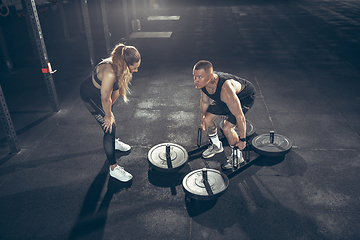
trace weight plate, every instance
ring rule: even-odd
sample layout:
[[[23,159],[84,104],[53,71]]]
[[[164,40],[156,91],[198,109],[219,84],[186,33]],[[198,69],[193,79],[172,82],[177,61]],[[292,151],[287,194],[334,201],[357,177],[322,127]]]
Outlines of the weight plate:
[[[273,142],[271,142],[271,133],[267,134],[263,134],[255,137],[252,141],[252,146],[254,151],[260,155],[264,155],[266,156],[277,157],[282,156],[286,154],[291,150],[292,146],[292,144],[290,140],[284,136],[278,134],[274,134],[273,137]]]
[[[155,146],[150,149],[148,153],[148,160],[151,166],[158,170],[163,171],[178,171],[187,162],[188,158],[188,154],[186,150],[181,146],[176,144],[170,143],[163,143]],[[168,146],[170,147],[169,156],[169,160],[167,157],[167,151],[166,147]]]
[[[255,132],[255,128],[254,124],[250,121],[246,119],[246,134],[247,138],[251,137]],[[237,132],[237,128],[236,126],[236,130]]]
[[[229,181],[226,175],[217,170],[213,169],[206,169],[207,175],[207,179],[205,183],[203,176],[203,169],[198,169],[187,174],[183,179],[182,183],[184,191],[194,199],[205,200],[209,200],[217,198],[224,194],[228,186]]]

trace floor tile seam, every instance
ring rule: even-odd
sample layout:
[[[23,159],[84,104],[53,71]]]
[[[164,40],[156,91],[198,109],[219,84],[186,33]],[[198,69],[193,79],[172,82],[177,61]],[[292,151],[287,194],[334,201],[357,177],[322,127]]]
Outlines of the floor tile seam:
[[[291,180],[293,188],[292,189],[296,188],[295,189],[293,192],[297,203],[299,204],[300,208],[300,209],[304,209],[306,203],[302,200],[303,198],[299,192],[302,192],[298,189],[302,187],[295,181],[296,181],[293,174],[288,176],[275,176],[273,177],[278,177],[287,178]],[[257,180],[267,192],[269,194],[273,201],[280,205],[285,207],[284,201],[282,195],[279,197],[275,196],[273,193],[261,179],[261,176],[266,176],[266,175],[256,174],[255,176]],[[248,191],[250,195],[250,190],[248,190]],[[271,177],[271,175],[267,175],[269,176]],[[287,202],[285,199],[285,203]]]
[[[12,178],[12,175],[11,174],[7,174],[7,176],[5,176],[5,177],[0,183],[0,189],[3,194],[5,192],[2,190],[1,189],[4,183],[6,183],[11,176]],[[0,195],[0,198],[4,196]]]
[[[305,7],[298,5],[301,7],[315,17],[316,17],[324,23],[324,25],[328,26],[330,31],[334,32],[334,31],[336,32],[335,29],[340,29],[342,28],[336,27],[336,25],[331,24],[327,21],[325,21],[321,15],[317,14],[316,15],[316,11]],[[339,38],[338,35],[339,34],[334,33],[332,34],[335,34],[337,41],[339,41],[343,38]],[[357,39],[356,36],[352,36],[353,39]],[[315,34],[312,35],[317,36],[321,36],[317,34]],[[344,33],[343,34],[347,36],[349,35],[345,33]],[[331,39],[332,42],[335,39]],[[326,42],[325,40],[322,41]]]
[[[303,189],[304,189],[302,185],[301,184],[301,179],[298,178],[301,176],[297,176],[295,175],[290,178],[295,188],[295,192],[299,201],[303,211],[308,212],[312,212],[314,211],[314,207],[309,205],[309,201],[306,197],[306,193],[304,193]],[[288,161],[287,164],[287,166],[289,170],[291,173],[295,173],[296,172],[292,170],[291,166]],[[320,207],[316,207],[317,211],[319,208]],[[325,206],[324,208],[326,208]],[[332,211],[331,209],[330,211]],[[360,214],[360,211],[359,212]]]
[[[15,155],[11,158],[15,158],[14,157],[22,158],[21,153],[25,151],[26,152],[25,156],[19,164],[16,165],[20,165],[27,160],[30,156],[35,150],[35,148],[34,147],[27,149],[26,149],[22,148],[18,153],[14,154]],[[0,184],[0,190],[2,186],[2,185],[11,177],[17,174],[17,173],[18,172],[14,171],[9,174],[6,174],[7,176],[4,181],[3,180]],[[21,167],[16,167],[16,166],[13,168],[11,169],[18,170],[16,169],[21,169]],[[1,170],[1,166],[0,168]],[[11,159],[10,160],[11,162]]]
[[[269,114],[272,112],[272,113],[285,114],[295,114],[300,113],[298,114],[305,113],[308,115],[314,114],[317,115],[338,115],[339,113],[339,111],[335,109],[331,110],[319,110],[315,113],[309,113],[309,110],[303,110],[295,109],[297,110],[292,109],[282,110],[277,110],[273,108],[275,107],[268,106],[268,100],[272,97],[266,97],[261,94],[263,93],[258,93],[262,95],[258,95],[257,96],[258,99],[262,99],[264,103]],[[329,106],[330,108],[334,108],[334,107],[331,103]],[[325,95],[325,99],[329,104],[329,102]],[[258,84],[259,92],[260,90],[260,84]]]
[[[323,38],[322,40],[320,39],[319,38],[318,33],[316,36],[315,34],[310,32],[307,30],[307,32],[313,36],[315,36],[312,38],[320,40],[324,43],[326,43],[326,42]],[[333,49],[328,45],[330,44],[324,44],[328,46],[328,49],[331,49],[331,52],[335,53],[336,56],[338,56],[338,53]],[[334,29],[332,28],[331,28],[332,30]],[[346,62],[348,62],[347,60]],[[326,22],[325,23],[326,25]]]
[[[292,168],[289,162],[290,161],[286,161],[286,165],[290,173],[294,173],[293,174],[290,178],[290,179],[292,183],[295,196],[301,208],[301,212],[302,212],[308,208],[307,200],[303,192],[303,185],[302,187],[299,179],[298,177],[300,176],[294,175],[297,172],[293,170],[292,169]]]
[[[275,118],[276,116],[276,114],[283,114],[281,115],[287,114],[285,115],[294,114],[306,114],[306,117],[313,115],[335,115],[339,114],[338,112],[334,112],[329,110],[330,111],[319,111],[321,110],[314,108],[317,110],[316,113],[313,113],[309,112],[309,108],[306,109],[308,110],[294,110],[290,109],[284,110],[277,110],[272,108],[277,108],[275,107],[269,107],[270,110],[271,108],[270,112],[275,113],[274,116]]]
[[[258,83],[258,87],[260,91],[261,97],[259,98],[262,98],[264,103],[266,106],[267,111],[269,115],[269,118],[274,128],[274,124],[272,120],[274,117],[275,119],[274,113],[273,115],[274,111],[269,109],[271,109],[271,107],[267,106],[267,102],[261,92],[259,83],[256,81]],[[282,114],[306,113],[308,114],[308,111],[300,111],[296,110],[298,111],[276,111],[277,113]],[[340,114],[338,110],[335,110],[335,112],[323,111],[325,112],[318,112],[315,114],[336,114],[336,115]],[[345,121],[353,130],[353,132],[354,132],[358,135],[353,127],[350,125],[349,124],[346,119],[342,116],[342,117]],[[332,106],[333,108],[333,105]]]
[[[293,174],[285,175],[283,176],[279,174],[279,175],[265,175],[258,174],[259,179],[262,176],[279,178],[288,179],[291,181],[292,185],[293,194],[296,200],[300,207],[300,209],[306,209],[306,203],[304,197],[302,196],[301,189],[302,188],[298,182],[296,178],[297,176]],[[281,205],[284,205],[284,203],[273,194],[272,195],[271,190],[266,187],[265,187],[269,193],[271,193],[271,194],[275,200],[277,202]],[[292,171],[289,166],[288,166],[290,171]]]
[[[290,178],[294,176],[290,174],[284,174],[280,173],[276,174],[261,174],[257,173],[257,176],[260,177],[262,176],[267,177],[273,177],[286,178]]]
[[[269,108],[266,101],[264,96],[263,96],[261,88],[258,79],[257,81],[257,76],[256,76],[254,71],[253,70],[254,79],[259,90],[259,95],[260,93],[261,98],[266,110],[268,118],[269,118],[272,128],[275,129],[274,122],[273,123],[272,119]]]
[[[53,116],[55,113],[50,110],[42,112],[45,114],[45,113],[49,113],[39,118],[30,123],[25,126],[22,126],[19,123],[15,129],[15,133],[18,139],[22,134],[34,127],[35,127]],[[16,118],[17,117],[24,117],[25,114],[25,116],[28,115],[33,116],[35,115],[31,115],[31,112],[22,114],[21,113],[17,114],[16,112],[15,116],[15,118],[13,118],[14,114],[13,116],[10,112],[10,118],[15,120],[12,120],[13,124],[18,122],[18,118]],[[4,138],[0,138],[0,143],[7,143],[7,141],[6,137],[2,137]],[[5,133],[4,129],[3,131],[2,129],[1,132]],[[34,114],[39,114],[40,112],[36,113],[33,113]]]
[[[261,185],[267,192],[276,203],[282,205],[281,201],[278,199],[279,198],[275,196],[272,192],[262,180],[263,179],[261,179],[259,174],[255,174],[254,176]]]
[[[131,145],[132,150],[133,148],[146,149],[150,149],[154,146],[152,145],[148,145],[150,144],[146,145],[139,145],[133,144],[135,145]]]
[[[341,111],[341,109],[338,109],[334,104],[334,102],[329,99],[328,100],[328,101],[332,106],[338,113],[341,117],[352,130],[357,136],[359,140],[360,138],[360,133],[358,133],[353,125],[351,124],[350,123]],[[327,98],[326,95],[325,97]]]
[[[352,98],[348,97],[328,97],[328,99],[332,101],[341,100],[355,101],[359,101],[360,99],[359,97],[350,97]],[[349,85],[350,87],[350,84]]]
[[[21,154],[21,150],[28,150],[30,151],[26,151],[26,155],[23,159],[22,162],[26,161],[34,152],[36,152],[39,147],[54,130],[58,127],[59,127],[59,123],[67,116],[65,116],[57,118],[55,117],[60,115],[59,114],[63,113],[65,111],[62,109],[61,108],[58,112],[53,114],[47,119],[46,120],[56,119],[52,124],[52,126],[42,138],[43,139],[38,139],[37,141],[33,141],[34,145],[33,144],[31,148],[24,149],[26,148],[21,148],[20,152],[16,154]],[[71,110],[80,100],[79,98],[78,100],[74,102],[73,106],[70,107]],[[22,137],[20,134],[18,137],[18,141],[21,142]],[[65,113],[66,115],[70,113],[70,110],[66,110]]]
[[[349,6],[351,8],[353,8],[360,9],[360,6],[355,6],[352,4],[351,4],[348,2],[341,1],[341,4]]]
[[[326,52],[331,52],[338,56],[338,54],[327,45],[329,44],[323,44],[327,42],[326,41],[322,39],[320,39],[318,35],[316,35],[308,30],[305,32],[310,36],[311,36],[312,41],[317,41],[319,45],[319,41],[323,42],[322,43],[321,46],[328,46],[328,48],[323,48],[323,50],[325,49],[328,51]],[[296,59],[303,59],[301,56],[295,57],[297,55],[296,53],[301,53],[303,50],[303,48],[298,48],[302,51],[294,53],[296,52],[292,51],[294,50],[290,50],[288,51],[293,53],[291,55]],[[291,43],[295,41],[292,40],[284,39],[284,37],[279,37],[279,39],[281,39],[283,43],[287,43],[288,46],[290,42]],[[287,18],[292,19],[294,27],[295,26],[300,24],[296,24],[293,18],[289,17]],[[302,32],[303,30],[300,31],[301,27],[297,27],[298,29],[297,33],[298,32]],[[304,41],[301,41],[298,39],[295,40],[301,43]],[[273,31],[276,32],[276,31],[277,30]],[[309,39],[309,38],[310,37],[306,38]],[[344,61],[343,59],[342,61]],[[346,60],[345,62],[347,62]],[[303,37],[303,34],[302,35]]]
[[[344,18],[351,23],[355,25],[359,25],[359,22],[357,22],[350,18],[346,16],[341,14],[330,8],[332,6],[328,5],[326,7],[324,6],[318,6],[322,9],[328,12],[330,14],[325,14],[327,15],[331,15],[331,16],[335,15],[338,17],[335,19],[342,19],[343,21],[343,17]]]
[[[312,152],[329,152],[327,151],[336,152],[355,152],[360,152],[360,149],[354,148],[309,148],[296,146],[292,146],[293,150],[299,151]]]
[[[260,89],[260,85],[259,88]],[[260,90],[260,91],[261,91],[262,90]],[[265,102],[265,104],[266,104],[266,103]],[[271,120],[271,117],[270,118]]]
[[[323,92],[322,94],[330,105],[338,112],[351,129],[355,132],[358,137],[359,139],[360,137],[360,136],[355,130],[349,123],[346,119],[341,113],[327,97]],[[311,81],[311,75],[310,77],[308,73],[307,75],[306,67],[301,63],[303,62],[299,61],[299,64],[304,71],[306,76],[307,76],[308,81],[312,82],[317,89],[322,89],[313,81]],[[274,126],[273,122],[272,121],[270,113],[268,107],[266,106],[266,108],[268,112],[270,120],[273,126]],[[258,17],[261,19],[263,19],[260,16]],[[266,105],[265,101],[265,99],[263,99],[263,100]],[[288,48],[289,52],[291,52],[290,48],[289,50]],[[259,89],[260,89],[259,83],[258,85]],[[268,25],[269,29],[271,29],[270,26],[269,27]],[[257,79],[256,82],[258,83]],[[335,53],[337,56],[336,52]]]
[[[173,110],[175,111],[169,111],[172,112],[183,112],[192,113],[194,112],[192,108],[186,108],[173,104],[175,105],[165,105],[164,103],[164,106],[159,106],[150,108],[142,107],[144,108],[135,107],[134,110],[150,111],[154,111],[159,112],[159,111],[163,112],[167,112],[169,109],[170,108],[175,108],[175,107],[177,108]]]
[[[340,210],[337,208],[351,208],[349,207],[342,207],[318,206],[303,206],[301,212],[310,213],[323,213],[328,212],[345,213],[343,214],[347,213],[360,214],[360,211],[356,210],[355,211],[355,206],[353,211],[349,210]],[[306,203],[302,205],[308,205]]]
[[[264,96],[263,96],[259,81],[258,82],[257,76],[255,72],[255,62],[254,58],[250,56],[248,47],[245,47],[246,54],[248,58],[249,58],[252,63],[250,68],[256,84],[259,90],[259,94],[261,97],[266,109],[270,122],[274,130],[274,124],[272,120],[272,118],[270,114],[269,109],[265,100]],[[260,19],[256,11],[253,6],[251,8],[254,13],[254,16],[259,19]],[[241,33],[240,36],[240,37],[242,41],[245,41]]]

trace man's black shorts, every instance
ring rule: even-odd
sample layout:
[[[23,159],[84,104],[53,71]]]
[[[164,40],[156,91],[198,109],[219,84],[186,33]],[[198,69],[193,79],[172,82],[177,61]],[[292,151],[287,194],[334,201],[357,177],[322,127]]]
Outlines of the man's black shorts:
[[[218,103],[214,101],[208,108],[207,112],[211,113],[215,115],[227,115],[227,121],[231,122],[232,124],[236,125],[236,120],[235,116],[231,113],[229,109],[226,105],[227,104]],[[253,94],[249,96],[240,100],[240,101],[242,108],[243,113],[246,114],[249,109],[253,106],[255,99],[255,94]]]

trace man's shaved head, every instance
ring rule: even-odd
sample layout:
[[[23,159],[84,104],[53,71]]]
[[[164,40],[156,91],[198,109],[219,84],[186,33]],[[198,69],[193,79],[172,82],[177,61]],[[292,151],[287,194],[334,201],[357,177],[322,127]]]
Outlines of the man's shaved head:
[[[206,73],[206,74],[210,74],[213,73],[213,67],[211,63],[212,62],[210,62],[206,60],[201,60],[194,65],[194,70],[199,70],[203,69]]]

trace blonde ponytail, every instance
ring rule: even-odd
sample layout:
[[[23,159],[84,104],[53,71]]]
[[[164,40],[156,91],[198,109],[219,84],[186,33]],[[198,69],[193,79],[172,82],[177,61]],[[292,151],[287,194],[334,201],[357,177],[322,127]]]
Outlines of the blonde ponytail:
[[[112,66],[118,82],[119,86],[119,90],[122,97],[125,102],[128,102],[127,94],[130,93],[129,85],[132,78],[132,75],[130,71],[129,66],[134,64],[140,61],[140,54],[136,48],[131,46],[126,46],[123,44],[118,44],[114,49],[111,54]]]

